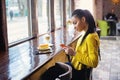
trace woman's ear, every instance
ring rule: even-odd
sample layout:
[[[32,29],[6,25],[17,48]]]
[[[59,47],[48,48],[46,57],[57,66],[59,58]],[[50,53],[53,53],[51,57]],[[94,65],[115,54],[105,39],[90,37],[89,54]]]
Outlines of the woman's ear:
[[[84,17],[82,17],[81,21],[84,23],[86,20],[86,18]]]

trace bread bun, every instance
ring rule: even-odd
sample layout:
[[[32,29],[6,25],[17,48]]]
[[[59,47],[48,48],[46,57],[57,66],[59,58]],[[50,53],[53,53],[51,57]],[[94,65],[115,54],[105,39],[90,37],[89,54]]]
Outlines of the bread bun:
[[[40,50],[44,49],[48,49],[49,47],[49,45],[47,44],[40,44],[39,47],[39,49],[42,49]]]

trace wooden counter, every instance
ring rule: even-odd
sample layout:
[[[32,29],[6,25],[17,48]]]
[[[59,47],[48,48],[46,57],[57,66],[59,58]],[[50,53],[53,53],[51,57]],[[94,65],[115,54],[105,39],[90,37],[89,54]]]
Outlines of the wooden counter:
[[[69,36],[69,35],[67,31],[68,30],[64,30],[64,31],[60,29],[61,30],[54,31],[56,32],[49,33],[51,40],[50,38],[50,43],[52,43],[53,44],[52,49],[53,50],[52,53],[48,54],[37,54],[36,56],[38,44],[45,43],[45,39],[44,41],[45,36],[40,36],[37,38],[36,39],[25,42],[10,48],[8,52],[0,52],[0,80],[22,80],[20,79],[29,80],[38,80],[41,74],[51,66],[52,66],[56,63],[54,62],[62,61],[60,62],[65,62],[67,61],[67,57],[63,50],[61,49],[60,44],[63,43],[67,45],[74,46],[71,42],[73,38],[74,37]]]

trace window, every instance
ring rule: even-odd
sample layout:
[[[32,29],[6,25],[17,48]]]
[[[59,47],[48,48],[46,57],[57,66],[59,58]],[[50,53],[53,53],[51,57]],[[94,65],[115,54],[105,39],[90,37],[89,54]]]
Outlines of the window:
[[[62,14],[61,7],[62,9],[61,5],[62,7],[61,2],[63,0],[54,0],[54,4],[55,16],[55,25],[56,29],[61,27],[62,25],[62,15],[61,17]]]
[[[50,28],[48,25],[49,20],[48,22],[49,9],[49,4],[48,0],[38,0],[38,24],[39,30],[39,34],[42,34],[47,32],[51,29]]]
[[[11,43],[25,38],[30,37],[30,33],[31,35],[30,30],[30,25],[27,23],[29,23],[28,14],[29,16],[28,11],[28,0],[6,0],[6,8],[7,22],[8,37],[8,43]]]
[[[70,7],[71,2],[70,1],[72,0],[66,0],[66,20],[68,21],[71,17],[71,5]]]
[[[66,23],[67,21],[66,25],[68,30],[67,30],[69,34],[66,35],[68,35],[67,38],[68,36],[67,40],[69,37],[74,37],[74,28],[73,23],[72,25],[70,18],[71,20],[72,14],[71,13],[72,9],[71,11],[71,7],[70,3],[71,5],[71,0],[66,0]]]

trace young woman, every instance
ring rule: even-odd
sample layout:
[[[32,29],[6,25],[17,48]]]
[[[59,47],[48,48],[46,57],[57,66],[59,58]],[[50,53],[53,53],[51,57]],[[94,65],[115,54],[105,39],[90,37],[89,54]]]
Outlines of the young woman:
[[[100,43],[98,34],[96,32],[96,27],[95,22],[92,15],[91,14],[88,10],[83,10],[79,9],[75,10],[72,14],[72,21],[74,25],[75,30],[80,31],[78,32],[82,32],[82,36],[78,39],[76,46],[76,48],[74,51],[73,48],[69,47],[69,46],[64,48],[64,49],[67,55],[68,53],[72,58],[70,63],[68,64],[71,65],[73,69],[72,76],[73,74],[72,79],[73,80],[90,80],[89,77],[90,77],[90,73],[92,69],[93,68],[97,67],[98,63],[98,55],[99,45]]]

